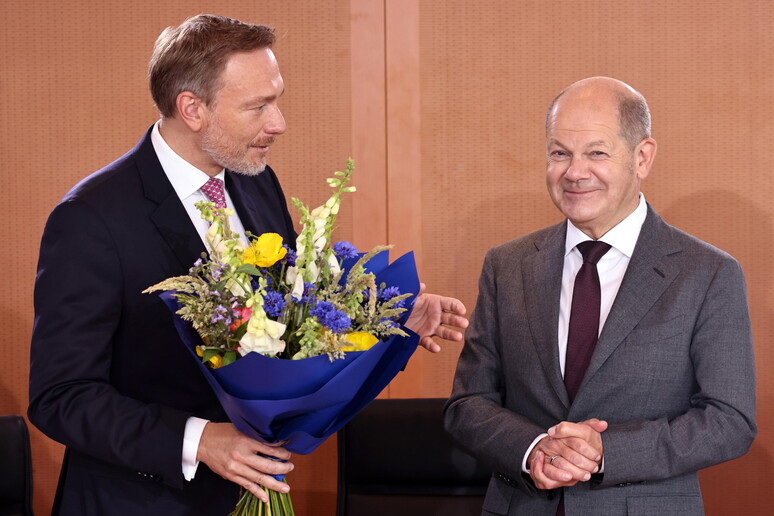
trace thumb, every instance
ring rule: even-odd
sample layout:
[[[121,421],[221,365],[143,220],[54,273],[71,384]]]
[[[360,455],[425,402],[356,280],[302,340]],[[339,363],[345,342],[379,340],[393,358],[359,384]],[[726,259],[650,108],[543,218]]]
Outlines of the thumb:
[[[608,422],[594,418],[593,418],[583,422],[591,427],[595,431],[600,433],[605,431],[608,427]]]

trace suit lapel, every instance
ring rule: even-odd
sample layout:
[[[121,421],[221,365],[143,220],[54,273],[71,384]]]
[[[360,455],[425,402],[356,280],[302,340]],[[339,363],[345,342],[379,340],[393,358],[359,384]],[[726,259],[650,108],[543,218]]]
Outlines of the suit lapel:
[[[557,395],[565,406],[569,406],[569,400],[559,366],[558,339],[557,335],[559,310],[566,230],[566,221],[553,227],[542,241],[536,241],[537,251],[524,259],[522,270],[527,317],[536,350],[545,374]]]
[[[246,230],[257,236],[267,231],[263,224],[257,198],[248,177],[227,170],[225,179],[226,187],[235,206],[234,207],[241,222]]]
[[[142,183],[145,197],[155,205],[150,212],[149,217],[182,266],[185,271],[205,252],[205,248],[191,220],[163,170],[152,146],[149,131],[135,149],[134,156]]]
[[[675,280],[680,270],[664,258],[680,251],[670,237],[670,229],[649,205],[648,214],[639,236],[638,241],[619,290],[599,339],[579,392],[580,397],[584,386],[588,382],[658,300],[666,289]]]

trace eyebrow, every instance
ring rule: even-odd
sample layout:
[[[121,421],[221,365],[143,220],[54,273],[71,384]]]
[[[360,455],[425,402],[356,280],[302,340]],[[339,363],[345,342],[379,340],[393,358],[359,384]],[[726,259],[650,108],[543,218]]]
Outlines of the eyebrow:
[[[243,105],[249,105],[259,103],[265,103],[273,101],[279,98],[286,92],[284,88],[278,95],[260,96],[254,97],[247,100]]]
[[[587,143],[584,147],[589,148],[597,146],[609,146],[608,142],[601,140],[598,140]],[[548,145],[557,145],[563,148],[568,148],[562,142],[555,138],[550,138],[548,141]]]

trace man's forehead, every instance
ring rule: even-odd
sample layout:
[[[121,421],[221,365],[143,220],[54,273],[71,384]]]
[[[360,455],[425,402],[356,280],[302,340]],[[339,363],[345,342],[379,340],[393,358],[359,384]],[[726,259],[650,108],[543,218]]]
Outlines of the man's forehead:
[[[553,108],[548,121],[547,127],[548,131],[566,130],[570,131],[593,130],[612,130],[617,131],[619,126],[619,116],[617,103],[600,102],[599,100],[583,99],[568,99],[570,102],[560,102],[565,99],[560,99]]]

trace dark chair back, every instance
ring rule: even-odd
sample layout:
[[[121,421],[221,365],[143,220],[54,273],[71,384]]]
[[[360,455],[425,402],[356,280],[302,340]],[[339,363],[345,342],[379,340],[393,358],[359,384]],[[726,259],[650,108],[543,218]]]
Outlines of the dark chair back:
[[[0,416],[0,516],[32,516],[32,472],[29,434],[25,420],[21,416],[15,415]]]
[[[338,516],[365,516],[400,515],[445,516],[480,515],[484,496],[492,472],[456,447],[443,429],[442,414],[445,399],[377,399],[370,404],[338,433]]]

